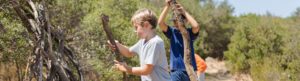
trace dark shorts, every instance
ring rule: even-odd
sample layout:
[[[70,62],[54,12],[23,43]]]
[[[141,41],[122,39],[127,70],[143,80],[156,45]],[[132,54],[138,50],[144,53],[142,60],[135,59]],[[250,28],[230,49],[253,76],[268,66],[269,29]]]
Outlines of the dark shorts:
[[[171,81],[190,81],[189,77],[186,71],[178,70],[172,70],[170,74],[171,74]]]

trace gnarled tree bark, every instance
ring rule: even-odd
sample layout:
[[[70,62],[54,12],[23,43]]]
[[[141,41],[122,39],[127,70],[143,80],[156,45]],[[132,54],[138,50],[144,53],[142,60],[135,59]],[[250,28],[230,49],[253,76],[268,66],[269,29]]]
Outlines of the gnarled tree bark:
[[[20,4],[15,0],[13,0],[11,4],[14,5],[14,9],[21,20],[23,25],[32,36],[35,36],[34,40],[33,38],[34,44],[33,57],[34,61],[30,64],[30,71],[29,75],[32,74],[35,76],[36,80],[41,81],[45,79],[48,81],[58,81],[56,80],[65,81],[83,81],[83,77],[82,72],[73,52],[63,43],[64,41],[63,33],[55,32],[54,27],[50,24],[47,10],[47,6],[45,2],[46,1],[37,2],[35,5],[31,0],[27,0],[26,5],[22,5]],[[68,67],[75,67],[77,72],[77,76],[73,74],[75,72],[74,71]],[[47,76],[43,75],[43,73],[47,73]],[[63,60],[63,59],[65,58],[69,58],[65,60]],[[45,67],[46,71],[42,68]],[[58,49],[53,49],[53,48],[57,48]],[[58,45],[54,45],[54,43],[56,44]],[[28,79],[31,80],[31,78]]]

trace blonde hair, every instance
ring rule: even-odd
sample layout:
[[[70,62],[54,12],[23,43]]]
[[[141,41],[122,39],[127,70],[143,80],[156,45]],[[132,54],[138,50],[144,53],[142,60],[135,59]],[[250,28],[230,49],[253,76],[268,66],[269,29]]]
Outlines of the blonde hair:
[[[132,23],[136,23],[141,24],[146,21],[147,21],[152,25],[152,29],[155,29],[157,25],[157,20],[156,16],[154,12],[148,9],[139,9],[139,11],[138,9],[132,17],[131,20]]]

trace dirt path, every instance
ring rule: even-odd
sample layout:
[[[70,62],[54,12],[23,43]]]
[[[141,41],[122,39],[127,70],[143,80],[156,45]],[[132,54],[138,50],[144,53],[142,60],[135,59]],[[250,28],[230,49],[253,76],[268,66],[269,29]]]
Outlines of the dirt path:
[[[207,68],[205,72],[206,74],[206,81],[253,81],[250,76],[251,75],[246,74],[242,74],[238,75],[236,74],[232,75],[229,70],[225,65],[225,62],[223,61],[219,61],[210,57],[209,57],[205,59],[207,66]]]

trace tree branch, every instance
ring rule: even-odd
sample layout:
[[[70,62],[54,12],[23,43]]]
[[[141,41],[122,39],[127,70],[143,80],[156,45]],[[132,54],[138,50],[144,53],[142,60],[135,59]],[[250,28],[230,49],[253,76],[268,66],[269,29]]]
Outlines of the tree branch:
[[[174,9],[173,13],[175,14],[176,22],[177,22],[179,27],[178,28],[181,33],[183,39],[184,51],[184,62],[186,70],[190,79],[190,81],[197,81],[197,77],[192,65],[191,60],[191,54],[190,50],[191,52],[190,43],[190,36],[187,30],[186,29],[185,24],[183,18],[184,18],[183,16],[176,8],[177,3],[176,0],[172,0],[171,4]]]
[[[57,37],[62,35],[54,35],[53,28],[49,21],[49,18],[47,8],[45,1],[40,1],[42,2],[38,3],[38,9],[37,7],[31,0],[27,0],[27,5],[22,7],[18,4],[16,0],[13,0],[12,3],[14,9],[20,18],[22,22],[22,23],[29,33],[34,34],[36,38],[33,52],[36,57],[35,59],[35,63],[31,64],[32,68],[30,68],[31,70],[35,75],[38,81],[42,81],[43,79],[42,71],[43,71],[42,67],[48,67],[48,71],[49,69],[50,71],[49,75],[46,78],[46,80],[55,80],[68,81],[72,80],[72,81],[76,80],[72,70],[68,68],[68,64],[64,65],[62,65],[63,61],[64,60],[58,61],[59,57],[54,53],[57,53],[57,50],[52,50],[55,46],[52,42],[54,39],[54,43],[58,43],[61,45],[57,48],[62,48],[58,50],[59,54],[63,54],[59,56],[63,56],[66,53],[68,57],[76,68],[81,81],[83,81],[83,78],[82,73],[79,67],[80,67],[78,63],[74,58],[74,55],[71,50],[68,49],[63,43],[64,40],[60,40],[64,38]],[[49,63],[46,61],[51,61],[51,66],[50,66],[44,63]],[[59,40],[59,42],[58,42],[55,40]],[[29,7],[30,8],[25,8],[25,7]],[[27,10],[30,9],[32,10]],[[51,60],[46,60],[49,59]],[[45,61],[47,62],[42,62]],[[44,66],[42,65],[45,64]]]

